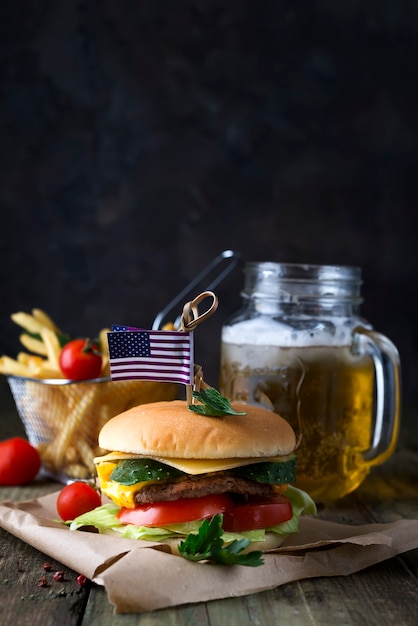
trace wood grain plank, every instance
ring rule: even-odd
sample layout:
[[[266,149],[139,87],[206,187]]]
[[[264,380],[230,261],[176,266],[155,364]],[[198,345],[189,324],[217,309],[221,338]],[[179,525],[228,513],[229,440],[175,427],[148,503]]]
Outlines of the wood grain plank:
[[[83,626],[115,626],[119,624],[126,626],[188,626],[210,626],[211,624],[208,615],[206,603],[200,603],[170,608],[139,614],[133,614],[115,615],[112,606],[108,601],[106,593],[103,587],[93,586],[91,590],[84,617]],[[227,612],[228,618],[228,625],[233,622],[229,622],[229,615]]]
[[[391,522],[400,519],[418,519],[418,457],[416,450],[400,447],[396,454],[384,464],[374,469],[369,480],[364,483],[355,494],[359,508],[361,507],[369,513],[374,521],[382,523]],[[400,557],[416,576],[418,576],[418,549],[405,553]]]
[[[31,626],[36,623],[46,626],[75,626],[84,612],[85,604],[87,600],[87,591],[79,586],[76,581],[77,574],[28,545],[0,528],[0,624],[17,624],[21,626]],[[64,581],[59,582],[53,581],[53,573],[58,570],[64,572]],[[46,572],[42,566],[49,561],[53,566],[53,572]],[[44,587],[38,586],[41,578],[46,579],[48,586]]]
[[[346,577],[321,578],[302,581],[274,590],[276,603],[270,601],[271,619],[268,624],[279,623],[283,595],[288,600],[293,599],[295,614],[293,620],[288,622],[297,626],[305,626],[311,624],[320,626],[351,625],[367,624],[367,626],[396,625],[415,626],[417,622],[417,610],[418,584],[417,579],[406,570],[400,560],[392,559],[383,563]],[[402,580],[402,602],[399,601],[399,591],[393,588],[393,578]]]

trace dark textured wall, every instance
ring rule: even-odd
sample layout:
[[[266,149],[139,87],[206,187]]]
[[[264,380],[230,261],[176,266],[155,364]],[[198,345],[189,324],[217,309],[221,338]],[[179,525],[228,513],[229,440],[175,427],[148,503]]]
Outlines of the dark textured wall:
[[[213,0],[140,2],[136,1],[39,0],[0,3],[0,100],[0,278],[0,352],[17,352],[17,329],[9,320],[10,312],[43,306],[63,327],[76,334],[90,334],[113,322],[149,326],[157,312],[207,263],[224,248],[238,249],[245,260],[356,264],[364,271],[364,315],[398,344],[403,362],[406,405],[417,406],[418,349],[416,308],[412,305],[418,277],[417,232],[413,219],[416,203],[418,2],[394,0],[345,1]],[[218,290],[221,309],[195,336],[209,382],[216,383],[220,326],[227,315],[238,306],[242,275],[238,269]]]

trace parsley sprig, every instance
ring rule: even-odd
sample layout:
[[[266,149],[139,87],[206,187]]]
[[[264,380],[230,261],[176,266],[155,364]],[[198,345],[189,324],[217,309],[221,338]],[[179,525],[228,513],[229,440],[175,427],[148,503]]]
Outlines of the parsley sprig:
[[[255,567],[259,566],[263,564],[262,551],[254,551],[247,553],[241,553],[247,548],[250,543],[249,539],[234,540],[232,543],[225,545],[222,538],[223,533],[222,526],[222,514],[216,514],[209,520],[204,520],[199,528],[198,534],[194,534],[190,533],[179,545],[179,551],[182,556],[190,560],[195,561],[206,560],[227,565],[241,565]]]
[[[202,403],[200,404],[191,404],[188,408],[193,412],[208,416],[221,417],[227,415],[245,415],[247,412],[240,412],[233,409],[228,399],[224,398],[215,388],[209,387],[199,392],[193,390],[193,396]]]

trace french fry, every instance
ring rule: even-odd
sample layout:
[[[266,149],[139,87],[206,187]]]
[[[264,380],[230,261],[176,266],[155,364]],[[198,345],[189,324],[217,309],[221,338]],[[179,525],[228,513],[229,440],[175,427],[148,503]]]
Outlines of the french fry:
[[[76,446],[79,453],[82,461],[85,466],[89,471],[92,476],[95,472],[95,467],[94,460],[95,456],[94,452],[87,442],[80,438],[76,441]]]
[[[32,313],[33,317],[44,327],[49,329],[59,334],[61,331],[49,315],[42,310],[38,308],[33,308]]]
[[[60,370],[59,361],[59,357],[61,349],[58,338],[55,332],[47,328],[43,328],[40,333],[46,349],[47,353],[48,359],[52,368],[59,372]]]
[[[66,419],[72,410],[79,404],[80,398],[78,393],[74,393],[74,391],[77,387],[74,388],[72,384],[66,384],[64,385],[60,385],[61,392],[66,404],[65,417],[63,414],[62,419]]]
[[[61,429],[53,443],[54,466],[62,468],[65,451],[68,445],[72,444],[80,438],[79,429],[81,423],[91,409],[96,399],[98,392],[98,386],[96,385],[90,388],[81,398],[62,425]]]
[[[41,457],[42,461],[42,463],[46,466],[48,466],[55,470],[55,468],[53,465],[53,461],[51,448],[50,444],[49,444],[45,442],[39,442],[36,446]]]
[[[41,379],[62,379],[64,378],[60,370],[56,369],[56,367],[51,364],[46,360],[39,364],[33,372],[33,377]]]
[[[31,315],[27,313],[23,312],[18,312],[10,315],[13,322],[20,326],[30,333],[40,334],[44,327],[44,325]]]
[[[99,335],[99,347],[102,354],[108,354],[108,346],[107,333],[110,332],[110,328],[104,328],[100,330]]]
[[[64,455],[64,459],[66,463],[76,463],[78,459],[78,452],[75,446],[73,445],[68,445],[68,447],[67,447]]]
[[[0,359],[0,373],[7,375],[21,376],[26,377],[30,377],[30,369],[26,364],[22,363],[17,360],[7,356],[2,356]]]
[[[19,337],[21,344],[28,350],[38,355],[47,356],[47,350],[45,345],[42,340],[37,339],[26,333],[22,333]]]
[[[42,367],[44,360],[41,356],[25,353],[27,352],[19,352],[17,356],[17,361],[28,368],[31,373],[31,376],[37,377],[37,373],[40,367]]]
[[[84,465],[77,463],[73,464],[68,464],[63,466],[65,467],[60,468],[65,474],[71,478],[75,478],[86,479],[90,477],[91,475],[90,471]]]
[[[19,352],[16,358],[17,361],[22,364],[27,365],[29,364],[30,357],[31,355],[25,352]]]
[[[114,408],[107,403],[103,403],[98,407],[97,416],[97,435],[101,429],[107,421],[117,414],[118,411],[114,412]]]
[[[101,373],[101,377],[109,377],[110,375],[110,368],[109,357],[106,355],[102,355],[102,362]]]
[[[99,347],[102,354],[102,363],[101,376],[106,377],[110,376],[110,369],[108,349],[107,333],[110,332],[110,328],[102,328],[99,334]]]
[[[29,371],[25,373],[22,367],[19,367],[10,360],[6,360],[0,368],[0,373],[6,373],[24,376],[28,375],[39,378],[63,378],[59,365],[59,356],[61,349],[57,333],[61,332],[51,318],[41,309],[33,308],[31,314],[24,312],[19,312],[11,314],[11,319],[25,330],[19,337],[21,343],[32,355],[34,358],[26,361],[21,358],[17,360],[23,365],[27,365]],[[41,359],[38,357],[47,357]]]

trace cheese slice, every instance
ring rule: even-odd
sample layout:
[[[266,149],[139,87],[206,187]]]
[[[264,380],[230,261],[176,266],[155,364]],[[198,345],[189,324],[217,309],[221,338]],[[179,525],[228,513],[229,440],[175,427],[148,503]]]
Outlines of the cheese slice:
[[[139,491],[142,487],[155,481],[145,481],[136,483],[132,485],[123,485],[110,479],[110,477],[118,462],[106,461],[97,465],[97,473],[100,480],[102,493],[106,495],[120,507],[133,508],[135,507],[135,500],[134,502],[135,493]]]
[[[147,458],[155,460],[175,468],[188,474],[195,475],[231,469],[256,463],[267,462],[284,462],[294,458],[293,454],[285,456],[267,457],[238,458],[220,459],[183,459],[138,455],[127,453],[112,452],[103,456],[94,458],[94,461],[97,465],[104,462],[115,462],[127,459],[137,459]]]

